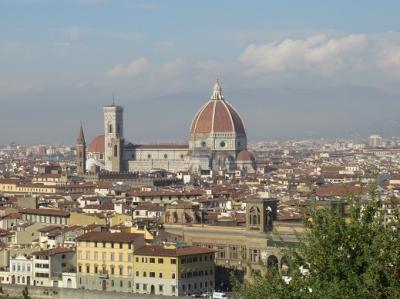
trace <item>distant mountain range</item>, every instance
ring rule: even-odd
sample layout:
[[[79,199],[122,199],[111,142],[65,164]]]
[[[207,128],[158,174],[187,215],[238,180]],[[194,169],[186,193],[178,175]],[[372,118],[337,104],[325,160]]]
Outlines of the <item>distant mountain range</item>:
[[[249,140],[256,140],[329,137],[364,136],[375,133],[385,136],[400,136],[400,96],[387,93],[377,89],[365,87],[340,87],[306,89],[264,88],[224,92],[226,99],[234,105],[240,113],[246,126]],[[105,96],[88,91],[81,93],[69,90],[41,96],[33,95],[28,97],[0,99],[4,109],[0,113],[0,126],[7,129],[0,133],[0,143],[17,142],[55,142],[74,143],[81,120],[85,127],[87,139],[90,139],[103,130],[102,119],[102,106],[107,103],[99,101]],[[204,92],[187,92],[153,98],[139,99],[122,95],[118,103],[124,106],[125,134],[128,140],[134,142],[163,142],[167,141],[186,142],[191,121],[198,109],[206,102],[210,95]]]

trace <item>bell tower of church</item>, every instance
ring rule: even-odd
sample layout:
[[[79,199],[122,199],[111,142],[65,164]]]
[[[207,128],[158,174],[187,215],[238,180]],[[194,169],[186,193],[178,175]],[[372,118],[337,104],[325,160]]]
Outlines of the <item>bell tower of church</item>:
[[[76,156],[77,176],[81,176],[85,175],[86,171],[86,144],[83,131],[82,125],[81,125],[78,137],[76,143]]]
[[[104,124],[105,146],[105,169],[108,171],[121,172],[122,168],[122,159],[124,142],[123,135],[123,107],[116,105],[113,99],[113,103],[111,105],[103,107],[104,117]]]
[[[247,230],[265,232],[271,231],[273,228],[273,221],[277,219],[277,199],[273,198],[254,198],[246,200],[246,226]]]

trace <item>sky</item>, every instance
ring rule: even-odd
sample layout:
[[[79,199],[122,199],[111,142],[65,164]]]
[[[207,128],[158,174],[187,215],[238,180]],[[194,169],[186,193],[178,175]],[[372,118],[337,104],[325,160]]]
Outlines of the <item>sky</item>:
[[[393,110],[397,107],[394,103],[400,93],[400,1],[357,1],[309,1],[266,1],[204,0],[200,1],[174,0],[153,1],[119,0],[0,0],[0,145],[11,142],[28,143],[74,143],[81,122],[85,128],[87,138],[91,139],[102,131],[102,106],[111,102],[113,93],[117,102],[125,107],[125,132],[133,142],[186,141],[192,116],[210,96],[213,83],[216,77],[220,79],[226,98],[241,110],[249,136],[255,139],[318,137],[373,133],[374,125],[378,133],[395,135],[400,128]],[[334,120],[326,107],[351,99],[369,98],[367,106],[360,102],[362,115],[345,114],[353,119],[344,130],[339,110]],[[320,110],[304,111],[301,118],[293,107],[302,105],[313,107],[313,102]],[[328,124],[307,123],[306,119],[322,114]],[[276,108],[277,102],[285,103],[279,110],[279,116],[266,118]],[[365,119],[371,115],[375,116],[369,127]],[[391,130],[384,130],[388,122],[392,125]],[[275,102],[268,98],[273,93]],[[159,113],[164,108],[166,114]]]

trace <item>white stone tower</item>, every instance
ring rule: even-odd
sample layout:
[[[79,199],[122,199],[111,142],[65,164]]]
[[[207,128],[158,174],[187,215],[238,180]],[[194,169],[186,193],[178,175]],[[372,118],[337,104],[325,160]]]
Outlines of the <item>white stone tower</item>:
[[[103,107],[104,117],[104,123],[105,145],[105,169],[108,171],[121,172],[122,162],[122,154],[124,141],[123,136],[123,107],[115,105],[114,99],[112,105]]]

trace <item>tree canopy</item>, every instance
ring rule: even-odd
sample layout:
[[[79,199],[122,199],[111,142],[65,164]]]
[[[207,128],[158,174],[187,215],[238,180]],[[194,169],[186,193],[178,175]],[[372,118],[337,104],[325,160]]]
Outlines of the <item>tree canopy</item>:
[[[289,282],[285,281],[281,273],[275,268],[268,269],[265,274],[253,273],[250,279],[243,284],[234,279],[234,289],[237,297],[245,299],[286,298],[400,298],[400,216],[396,201],[391,202],[392,208],[390,217],[376,195],[376,188],[371,188],[369,201],[362,203],[358,200],[349,200],[349,212],[346,218],[336,209],[329,208],[313,209],[305,221],[307,232],[301,239],[299,248],[286,251],[289,268]]]

